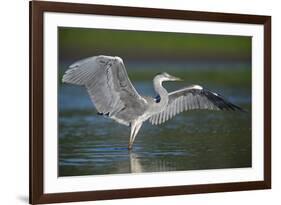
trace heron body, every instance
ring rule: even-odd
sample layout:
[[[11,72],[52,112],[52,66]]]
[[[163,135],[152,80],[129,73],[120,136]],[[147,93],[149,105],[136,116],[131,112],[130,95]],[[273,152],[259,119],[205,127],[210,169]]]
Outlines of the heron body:
[[[105,115],[117,122],[131,127],[128,149],[132,149],[133,142],[143,123],[148,120],[154,125],[162,124],[181,112],[196,109],[221,110],[238,110],[242,111],[242,109],[226,100],[220,95],[210,91],[198,85],[191,85],[170,93],[161,85],[165,81],[177,81],[181,79],[164,72],[155,76],[153,80],[154,89],[157,94],[156,98],[139,95],[133,86],[128,76],[122,59],[118,57],[105,56],[101,55],[88,58],[79,61],[71,65],[62,78],[62,82],[85,86],[94,105],[100,115]]]

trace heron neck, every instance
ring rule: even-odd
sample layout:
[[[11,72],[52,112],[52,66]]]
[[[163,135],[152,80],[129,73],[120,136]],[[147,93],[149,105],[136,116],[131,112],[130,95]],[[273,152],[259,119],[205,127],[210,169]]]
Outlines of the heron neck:
[[[159,103],[157,103],[161,106],[166,106],[168,103],[168,93],[166,89],[162,86],[162,82],[164,82],[160,79],[156,78],[155,80],[154,78],[153,84],[154,82],[154,87],[155,91],[160,97],[161,99]]]

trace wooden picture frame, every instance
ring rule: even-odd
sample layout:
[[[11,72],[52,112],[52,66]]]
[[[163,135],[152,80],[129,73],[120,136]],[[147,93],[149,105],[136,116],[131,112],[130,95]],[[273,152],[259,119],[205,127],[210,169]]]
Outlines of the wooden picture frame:
[[[30,203],[33,204],[82,201],[144,197],[204,193],[234,191],[261,189],[271,189],[271,16],[265,16],[238,14],[233,14],[206,12],[142,8],[111,6],[85,4],[31,1],[30,4],[30,98],[30,191]],[[264,34],[264,73],[264,113],[263,154],[263,171],[264,175],[263,180],[256,181],[225,183],[185,185],[126,189],[74,192],[54,193],[44,193],[44,180],[43,159],[44,152],[43,119],[43,109],[44,105],[43,101],[44,95],[43,83],[44,79],[43,56],[43,43],[44,39],[43,32],[44,19],[43,16],[44,12],[49,12],[103,15],[150,18],[186,20],[216,22],[254,24],[262,25]]]

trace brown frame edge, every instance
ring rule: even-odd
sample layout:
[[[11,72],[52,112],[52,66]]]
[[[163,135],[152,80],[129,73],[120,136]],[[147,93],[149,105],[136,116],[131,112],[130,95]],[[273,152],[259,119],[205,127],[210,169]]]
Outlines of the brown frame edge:
[[[29,150],[30,154],[29,176],[30,180],[29,195],[29,204],[35,204],[84,201],[112,199],[160,196],[206,193],[265,189],[271,189],[271,17],[254,15],[206,12],[194,11],[172,10],[145,8],[109,6],[87,4],[29,1],[29,26],[30,68],[29,97],[30,101],[29,106],[30,124],[29,128],[30,132],[30,137]],[[98,191],[76,192],[66,193],[44,194],[43,189],[44,184],[43,179],[43,13],[48,11],[51,12],[57,12],[78,13],[108,15],[158,18],[175,19],[206,21],[214,21],[236,23],[263,24],[264,28],[264,181],[212,184],[178,186],[162,187],[144,188]]]

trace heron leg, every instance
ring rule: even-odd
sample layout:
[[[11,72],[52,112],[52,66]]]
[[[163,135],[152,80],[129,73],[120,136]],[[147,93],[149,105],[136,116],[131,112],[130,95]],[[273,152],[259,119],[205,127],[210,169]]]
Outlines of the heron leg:
[[[133,143],[137,134],[138,133],[140,128],[141,128],[142,124],[142,122],[139,122],[136,121],[132,122],[131,126],[131,130],[129,142],[128,149],[131,150],[132,148]]]

